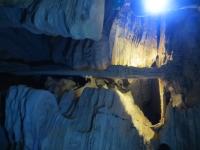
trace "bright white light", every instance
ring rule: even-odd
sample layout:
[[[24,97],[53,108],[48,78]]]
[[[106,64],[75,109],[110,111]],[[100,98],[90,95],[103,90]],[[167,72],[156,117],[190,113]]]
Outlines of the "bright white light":
[[[169,5],[169,1],[171,0],[144,0],[144,4],[145,10],[147,13],[156,14],[160,14],[166,12],[169,8],[168,9]]]

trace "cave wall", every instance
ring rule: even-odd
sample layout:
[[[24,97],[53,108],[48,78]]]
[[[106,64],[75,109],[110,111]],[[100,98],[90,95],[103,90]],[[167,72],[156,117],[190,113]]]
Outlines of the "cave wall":
[[[177,92],[182,93],[184,96],[186,105],[191,106],[194,104],[198,103],[199,96],[199,92],[196,92],[200,90],[199,77],[199,72],[200,68],[199,59],[200,54],[199,49],[199,20],[199,12],[196,10],[187,10],[189,11],[178,12],[169,17],[168,25],[166,34],[168,35],[168,41],[166,46],[167,46],[168,51],[173,51],[173,60],[172,67],[174,71],[174,76],[172,77],[174,81],[177,85],[176,88]]]
[[[118,149],[145,149],[143,142],[143,138],[138,136],[137,131],[133,125],[131,119],[121,103],[120,96],[116,93],[112,91],[103,89],[86,89],[83,93],[78,101],[76,100],[72,91],[64,94],[59,104],[54,95],[47,91],[33,89],[23,86],[14,86],[10,88],[6,101],[6,115],[5,126],[8,132],[8,137],[11,142],[13,147],[17,148],[32,149],[32,148],[37,149],[39,148],[44,149],[94,149],[92,150],[111,149],[115,150]]]
[[[171,94],[171,99],[166,112],[166,122],[165,124],[159,133],[159,138],[160,142],[169,145],[173,149],[199,149],[199,144],[198,140],[199,132],[198,126],[199,122],[199,92],[200,87],[199,84],[199,73],[200,67],[198,59],[200,55],[199,50],[199,12],[196,10],[185,10],[187,11],[182,11],[171,14],[167,17],[166,36],[167,40],[166,44],[166,48],[169,53],[173,53],[173,61],[169,65],[173,74],[168,75],[167,81],[170,86],[174,88]]]
[[[154,66],[160,66],[164,64],[165,50],[164,43],[165,45],[165,39],[163,27],[162,22],[159,18],[149,17],[139,17],[134,14],[134,12],[130,6],[124,6],[120,11],[113,24],[110,35],[110,46],[112,50],[112,65],[119,65],[139,67],[152,67],[155,62],[158,63]]]
[[[166,118],[166,123],[162,129],[159,134],[160,138],[159,137],[160,144],[166,144],[173,150],[177,150],[182,149],[184,150],[189,149],[196,150],[200,148],[199,140],[200,131],[198,125],[200,121],[199,116],[199,105],[197,105],[191,108],[185,109],[180,110],[182,109],[173,108],[172,105],[169,105],[167,109],[166,115],[167,119]]]
[[[111,63],[112,51],[109,46],[109,35],[112,23],[117,13],[117,8],[122,4],[109,0],[106,4],[104,9],[97,13],[103,17],[105,13],[105,18],[98,17],[98,15],[94,16],[102,22],[92,21],[91,25],[87,25],[89,31],[84,31],[82,35],[77,35],[79,38],[75,38],[70,32],[68,36],[64,36],[60,34],[46,34],[41,35],[33,34],[33,31],[23,27],[24,23],[20,21],[24,18],[22,17],[30,18],[26,16],[30,13],[26,8],[20,9],[17,7],[5,7],[1,6],[0,13],[0,43],[0,59],[4,61],[10,61],[18,63],[35,64],[56,64],[65,66],[72,69],[104,69],[108,67]],[[93,32],[94,36],[98,36],[98,41],[93,37],[86,36],[87,32],[91,32],[92,26],[97,27],[96,24],[100,25],[101,23],[101,28],[97,29]],[[77,11],[81,10],[78,5],[74,6],[69,5],[63,14],[73,9]],[[51,27],[55,29],[59,27],[59,30],[63,30],[69,26],[63,23],[59,23],[55,20],[56,21],[51,23],[58,23],[60,25],[56,27]],[[57,16],[52,17],[45,8],[46,7],[39,6],[43,4],[36,4],[47,12],[47,17],[49,14],[49,18],[58,18]],[[58,19],[61,21],[67,17],[64,15]],[[68,18],[73,18],[73,15],[68,14]],[[49,30],[46,25],[42,25],[45,29]],[[48,22],[48,20],[43,19],[44,23]],[[42,18],[43,17],[38,17],[38,21]],[[97,12],[100,8],[95,8]],[[82,34],[77,29],[78,34]],[[97,34],[98,30],[100,30],[98,35]],[[90,13],[94,15],[93,11]],[[32,24],[36,23],[34,20]],[[79,24],[82,25],[81,21]],[[89,6],[85,8],[88,9]],[[75,25],[70,25],[73,27]],[[40,56],[37,55],[40,53]],[[45,33],[44,31],[41,33]]]

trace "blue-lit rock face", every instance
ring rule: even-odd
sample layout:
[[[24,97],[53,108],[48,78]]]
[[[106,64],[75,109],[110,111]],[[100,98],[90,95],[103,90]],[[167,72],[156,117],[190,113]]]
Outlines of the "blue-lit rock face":
[[[186,105],[191,106],[196,105],[194,104],[199,103],[199,96],[200,82],[199,77],[200,71],[199,73],[200,67],[199,59],[200,53],[199,49],[200,37],[199,38],[200,28],[199,30],[200,19],[199,12],[196,10],[186,10],[188,11],[179,12],[172,14],[171,15],[167,20],[167,24],[166,33],[167,38],[166,49],[171,53],[173,53],[173,59],[172,66],[174,73],[173,79],[178,85],[177,89],[180,93],[184,93],[185,101]]]
[[[47,36],[41,36],[33,34],[25,30],[8,28],[0,28],[0,43],[1,41],[0,48],[0,59],[3,60],[14,60],[28,63],[33,62],[35,63],[43,61],[44,63],[45,61],[47,62],[51,60],[50,51],[49,41]]]
[[[167,118],[166,123],[163,128],[160,132],[160,142],[169,145],[173,149],[200,149],[199,141],[197,140],[200,134],[198,124],[200,123],[199,116],[199,100],[200,96],[199,92],[200,86],[199,72],[200,68],[199,58],[200,54],[199,47],[200,38],[199,34],[200,32],[199,28],[200,22],[200,16],[198,10],[187,10],[189,11],[176,12],[175,14],[171,14],[167,20],[167,24],[166,33],[168,41],[167,40],[166,49],[169,51],[173,51],[173,57],[174,59],[171,65],[173,69],[174,74],[173,78],[171,75],[169,82],[173,82],[176,91],[175,92],[176,94],[181,93],[183,97],[182,98],[183,103],[181,108],[173,108],[170,103],[168,106],[166,116]],[[177,96],[172,97],[172,106]]]
[[[90,0],[86,1],[82,0],[69,0],[67,1],[63,0],[59,1],[49,0],[43,0],[39,2],[34,1],[27,6],[27,7],[22,9],[18,7],[13,8],[5,7],[1,7],[0,12],[3,16],[7,16],[2,21],[1,25],[9,22],[9,25],[13,27],[20,27],[25,28],[36,34],[46,34],[56,36],[71,37],[75,39],[83,39],[87,38],[90,39],[97,40],[101,39],[103,26],[104,14],[104,0],[96,0],[92,1]]]
[[[104,69],[108,67],[111,63],[111,57],[112,53],[109,47],[109,42],[108,37],[104,36],[102,38],[100,41],[95,41],[87,39],[83,40],[75,40],[70,38],[56,37],[51,37],[43,35],[37,35],[33,34],[28,31],[20,29],[4,28],[0,28],[0,42],[1,40],[0,49],[0,59],[3,61],[8,61],[19,62],[29,64],[27,63],[36,64],[40,64],[44,65],[48,63],[55,64],[63,65],[69,68],[78,69],[84,69],[88,68],[93,69]]]
[[[15,86],[10,88],[8,96],[6,100],[6,117],[5,126],[7,130],[9,138],[12,144],[19,148],[21,146],[25,149],[37,149],[62,150],[66,149],[77,150],[86,150],[90,149],[95,150],[101,150],[106,149],[115,150],[144,149],[143,140],[138,134],[137,130],[133,126],[129,117],[126,113],[116,93],[109,90],[101,89],[85,89],[85,90],[79,100],[74,100],[73,93],[66,93],[62,99],[60,105],[57,102],[56,98],[49,92],[42,90],[37,90],[25,87],[26,86]]]
[[[15,7],[1,7],[0,12],[0,44],[0,59],[6,61],[12,61],[24,63],[38,64],[42,64],[44,65],[48,63],[55,64],[63,65],[70,68],[77,69],[84,69],[88,68],[97,69],[104,69],[108,67],[111,63],[112,52],[109,46],[109,35],[112,23],[116,15],[116,8],[120,6],[118,6],[115,1],[109,0],[105,8],[105,16],[102,11],[98,13],[106,18],[101,22],[92,22],[91,26],[89,24],[87,29],[90,30],[92,26],[96,26],[96,24],[101,24],[105,26],[94,31],[93,35],[101,37],[98,41],[94,41],[97,40],[80,34],[80,40],[73,39],[76,38],[72,35],[66,36],[72,38],[65,38],[65,36],[58,36],[40,35],[34,34],[31,28],[28,32],[26,29],[22,28],[26,21],[22,23],[22,16],[27,16],[29,12],[19,8]],[[63,30],[64,25],[59,24],[59,30]],[[63,16],[60,20],[64,20]],[[100,17],[96,16],[100,21]],[[35,28],[33,24],[30,26]],[[58,27],[53,27],[51,28],[55,29]],[[45,25],[45,29],[49,30],[48,29]],[[82,32],[79,33],[82,34]]]
[[[167,115],[166,113],[167,118],[166,123],[164,127],[160,132],[160,143],[164,143],[170,146],[172,150],[179,150],[183,149],[184,150],[189,149],[193,150],[200,149],[200,144],[198,140],[200,133],[199,126],[198,126],[200,122],[200,106],[198,105],[192,108],[185,109],[181,110],[176,108],[172,108],[172,107],[170,104],[167,110]]]

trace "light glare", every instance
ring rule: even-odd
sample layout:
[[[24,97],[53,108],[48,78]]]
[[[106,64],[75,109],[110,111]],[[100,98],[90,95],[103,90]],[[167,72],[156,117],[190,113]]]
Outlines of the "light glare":
[[[169,0],[144,0],[144,4],[146,12],[149,13],[154,14],[158,14],[166,12],[169,6]]]

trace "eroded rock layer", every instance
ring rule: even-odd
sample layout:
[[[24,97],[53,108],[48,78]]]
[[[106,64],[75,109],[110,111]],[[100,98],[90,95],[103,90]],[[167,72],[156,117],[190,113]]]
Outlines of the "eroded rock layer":
[[[167,110],[167,118],[166,123],[163,128],[160,132],[160,143],[169,145],[169,147],[173,150],[184,150],[188,149],[195,150],[200,149],[199,137],[200,133],[199,127],[200,119],[200,114],[199,110],[200,110],[199,106],[196,106],[196,107],[183,110],[177,108],[173,108],[170,104]]]
[[[75,100],[72,92],[66,93],[61,100],[60,105],[58,105],[55,96],[48,92],[43,90],[36,90],[22,86],[11,87],[6,101],[6,119],[5,126],[8,132],[10,141],[17,147],[21,146],[25,149],[67,149],[100,150],[105,149],[114,150],[145,149],[142,138],[138,135],[138,131],[134,127],[130,118],[120,101],[120,97],[115,93],[109,90],[101,89],[85,89],[79,101]]]
[[[40,1],[33,1],[30,5],[23,9],[15,7],[1,7],[0,11],[1,17],[1,26],[6,25],[13,27],[22,27],[27,29],[34,33],[41,34],[46,34],[56,36],[71,37],[75,39],[83,39],[87,38],[97,40],[101,39],[103,26],[104,16],[104,9],[105,1],[103,0],[62,0],[58,1],[52,0],[42,0]]]
[[[108,38],[104,36],[101,40],[96,42],[88,39],[84,40],[74,40],[70,38],[55,37],[51,37],[43,35],[38,35],[32,34],[26,30],[6,28],[0,28],[0,57],[1,61],[14,62],[19,62],[29,64],[36,64],[34,65],[40,64],[44,65],[49,63],[63,65],[69,68],[78,69],[99,69],[101,70],[106,68],[110,65],[111,59],[111,52],[109,48]]]

